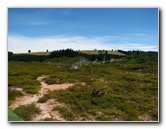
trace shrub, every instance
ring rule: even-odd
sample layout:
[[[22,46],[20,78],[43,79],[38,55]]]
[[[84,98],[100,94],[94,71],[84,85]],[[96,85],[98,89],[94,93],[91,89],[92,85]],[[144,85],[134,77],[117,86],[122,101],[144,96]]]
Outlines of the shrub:
[[[24,95],[20,92],[22,91],[19,91],[12,89],[9,88],[8,91],[8,100],[11,101],[16,99],[14,98]]]
[[[23,90],[27,93],[32,94],[37,94],[40,88],[39,86],[28,85],[24,85],[26,86],[23,86]]]
[[[48,94],[45,94],[43,97],[39,98],[38,102],[40,103],[44,103],[49,99],[52,97]]]
[[[15,76],[11,76],[10,74],[9,79],[8,85],[11,86],[15,86],[22,87],[28,84],[29,85],[40,85],[40,84],[36,79],[36,77],[32,77],[25,75],[20,75],[20,73],[15,73],[16,75]]]
[[[65,107],[56,107],[52,110],[55,110],[59,111],[59,112],[63,118],[65,118],[67,120],[72,121],[74,118],[74,113],[69,109]]]
[[[15,113],[21,118],[26,121],[27,121],[31,120],[32,116],[36,114],[39,114],[41,110],[34,105],[36,104],[31,103],[33,104],[26,105],[22,105],[15,109],[14,112]]]
[[[9,88],[8,91],[8,104],[9,106],[12,102],[13,101],[17,98],[15,97],[19,97],[23,95],[21,92],[21,91],[14,90]]]
[[[91,101],[83,100],[78,100],[80,101],[76,101],[76,107],[78,111],[85,111],[93,109],[93,105],[89,102]]]

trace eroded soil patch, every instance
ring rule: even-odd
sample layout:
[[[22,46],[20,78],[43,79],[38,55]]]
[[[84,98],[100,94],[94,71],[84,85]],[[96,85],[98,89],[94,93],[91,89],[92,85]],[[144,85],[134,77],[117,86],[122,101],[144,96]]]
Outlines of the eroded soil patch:
[[[41,88],[38,94],[33,95],[25,93],[22,89],[23,88],[15,88],[13,89],[18,90],[22,92],[24,96],[20,97],[17,97],[15,101],[9,106],[10,107],[8,108],[13,110],[21,105],[25,105],[33,103],[35,103],[37,107],[41,109],[41,113],[37,115],[32,118],[32,121],[40,121],[45,119],[46,118],[50,118],[54,119],[58,121],[65,121],[65,119],[61,118],[61,116],[59,112],[57,111],[52,111],[54,107],[61,105],[61,104],[54,99],[51,99],[49,100],[45,103],[38,103],[37,101],[46,94],[48,93],[48,91],[60,90],[64,90],[74,85],[74,84],[69,83],[61,84],[57,84],[47,85],[43,80],[44,78],[48,76],[49,75],[43,75],[37,78],[37,79],[40,83],[41,84]]]

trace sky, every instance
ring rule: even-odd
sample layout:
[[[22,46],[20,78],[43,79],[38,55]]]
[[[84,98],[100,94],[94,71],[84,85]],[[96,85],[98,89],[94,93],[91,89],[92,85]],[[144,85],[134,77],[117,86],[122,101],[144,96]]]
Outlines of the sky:
[[[45,51],[48,49],[50,51],[70,48],[74,50],[92,50],[96,49],[101,50],[105,49],[106,50],[130,50],[153,51],[158,51],[158,47],[159,43],[158,39],[159,35],[158,28],[158,8],[8,8],[8,51],[11,51],[15,53],[21,53],[28,52],[30,49],[32,52]]]

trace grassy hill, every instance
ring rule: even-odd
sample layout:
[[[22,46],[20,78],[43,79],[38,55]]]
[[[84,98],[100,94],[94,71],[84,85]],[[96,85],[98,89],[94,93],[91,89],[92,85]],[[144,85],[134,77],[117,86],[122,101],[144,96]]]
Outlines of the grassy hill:
[[[81,50],[80,52],[82,53],[89,54],[98,54],[98,50]],[[116,51],[107,50],[108,54],[119,55],[126,55],[120,52]]]
[[[33,52],[29,53],[13,53],[17,55],[21,54],[25,54],[34,55],[49,55],[51,53],[49,52]]]
[[[49,52],[33,52],[29,54],[33,55],[49,55],[51,53]]]
[[[16,53],[19,54],[23,54],[36,55],[48,55],[52,52],[32,52],[30,53]],[[98,50],[80,50],[79,52],[81,53],[90,54],[90,55],[94,54],[98,55]],[[122,53],[117,51],[107,50],[108,54],[119,55],[123,55],[121,56],[126,55]]]

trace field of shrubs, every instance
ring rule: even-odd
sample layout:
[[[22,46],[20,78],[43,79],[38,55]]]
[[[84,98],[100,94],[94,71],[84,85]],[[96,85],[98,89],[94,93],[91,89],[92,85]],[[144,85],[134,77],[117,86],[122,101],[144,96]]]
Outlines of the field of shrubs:
[[[100,60],[94,59],[98,55],[94,55],[90,57],[82,55],[73,56],[69,57],[65,56],[61,56],[53,58],[47,58],[41,61],[27,61],[11,60],[15,57],[10,58],[8,65],[8,105],[10,106],[18,98],[25,95],[20,91],[14,88],[22,88],[25,93],[31,95],[39,94],[38,93],[41,87],[40,82],[35,79],[43,75],[48,75],[43,80],[47,85],[70,83],[75,85],[66,89],[50,91],[42,96],[37,102],[38,103],[45,103],[51,100],[61,103],[60,105],[54,107],[51,111],[56,111],[61,115],[59,116],[67,121],[159,121],[159,107],[159,102],[158,63],[158,52],[142,52],[136,51],[134,52],[129,52],[122,57],[117,58],[121,60],[110,62],[112,56],[105,53],[101,56],[106,60]],[[25,121],[31,121],[34,114],[40,114],[41,109],[36,106],[36,102],[28,105],[22,105],[14,109],[11,109],[15,114]],[[42,119],[42,121],[59,121],[53,117]]]

